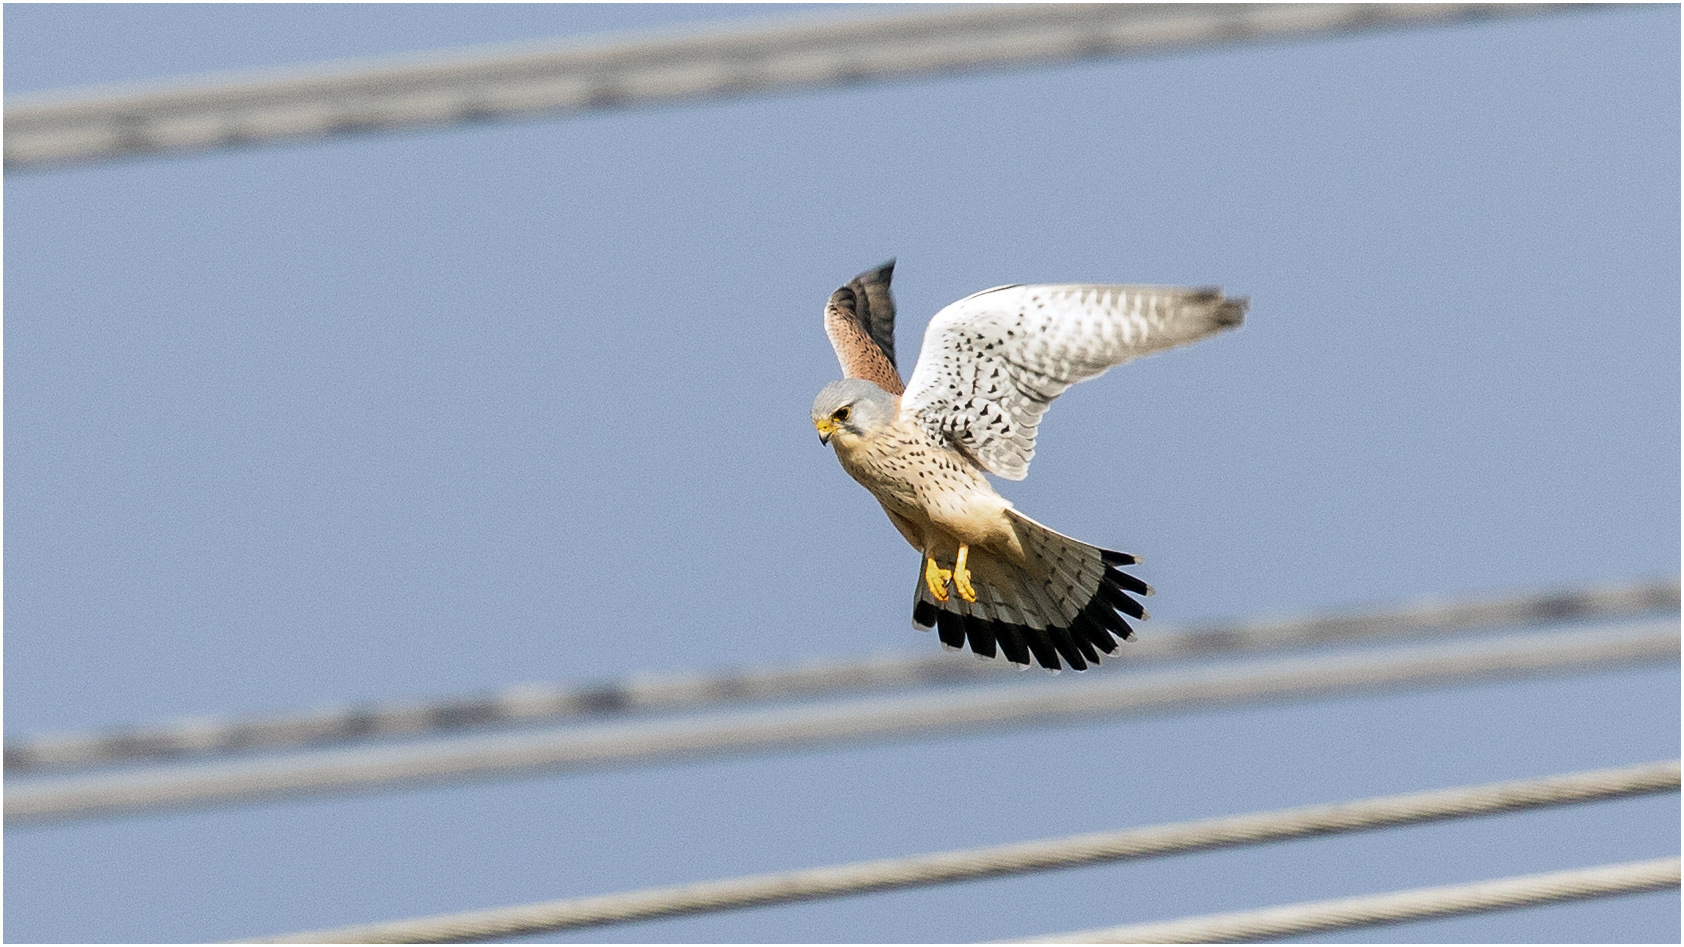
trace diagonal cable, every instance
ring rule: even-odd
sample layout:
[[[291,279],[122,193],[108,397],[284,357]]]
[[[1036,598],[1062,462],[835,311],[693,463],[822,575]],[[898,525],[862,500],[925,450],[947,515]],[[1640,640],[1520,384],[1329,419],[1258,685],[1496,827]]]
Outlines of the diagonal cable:
[[[68,819],[251,802],[318,794],[413,787],[438,782],[654,763],[890,739],[927,738],[949,734],[1271,702],[1562,673],[1578,674],[1638,664],[1678,662],[1680,625],[1674,619],[1628,627],[1586,628],[1358,654],[1247,662],[1237,666],[969,688],[919,695],[790,707],[701,717],[484,737],[396,747],[329,751],[286,758],[75,777],[22,780],[6,788],[4,820],[8,826]]]
[[[1674,791],[1680,787],[1678,760],[1535,779],[1519,780],[1136,829],[764,875],[644,891],[301,933],[252,941],[280,943],[427,943],[481,940],[909,888],[1369,830]]]
[[[1463,884],[1282,906],[1268,909],[1220,914],[1166,922],[1153,922],[1003,942],[1008,943],[1164,944],[1253,942],[1360,928],[1674,889],[1680,887],[1680,859],[1675,857]]]
[[[572,685],[536,683],[517,685],[493,694],[377,704],[231,720],[208,717],[123,730],[43,736],[7,741],[4,760],[7,773],[17,775],[108,764],[211,757],[247,751],[324,747],[374,738],[451,735],[500,727],[602,720],[638,713],[705,710],[768,700],[833,696],[999,679],[1005,668],[967,656],[940,652],[732,670],[639,674],[617,680]],[[1130,644],[1106,670],[1187,659],[1396,638],[1418,639],[1495,627],[1630,617],[1680,609],[1680,583],[1670,580],[1441,601],[1425,600],[1363,611],[1206,625],[1178,631],[1159,629]]]
[[[4,160],[7,170],[46,167],[71,162],[260,145],[330,136],[470,124],[526,117],[719,98],[1006,67],[1512,16],[1563,9],[1554,5],[1485,3],[1174,4],[963,5],[931,11],[821,18],[709,31],[684,30],[587,42],[526,44],[212,77],[193,82],[94,89],[8,99],[5,109]]]

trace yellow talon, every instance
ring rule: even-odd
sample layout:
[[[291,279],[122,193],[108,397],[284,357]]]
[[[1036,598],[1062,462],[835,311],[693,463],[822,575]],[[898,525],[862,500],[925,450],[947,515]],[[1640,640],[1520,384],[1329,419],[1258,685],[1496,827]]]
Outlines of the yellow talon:
[[[968,551],[968,546],[961,545],[958,551],[955,568],[952,577],[958,594],[967,602],[975,602],[977,597],[970,580],[970,573],[966,566]]]
[[[930,592],[939,602],[946,602],[949,598],[946,588],[946,584],[952,573],[939,567],[932,557],[926,556],[925,582]]]

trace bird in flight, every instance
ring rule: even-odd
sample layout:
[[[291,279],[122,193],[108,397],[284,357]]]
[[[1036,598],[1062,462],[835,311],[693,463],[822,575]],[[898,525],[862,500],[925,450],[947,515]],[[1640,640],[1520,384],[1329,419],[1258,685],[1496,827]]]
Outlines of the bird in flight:
[[[1049,405],[1071,385],[1135,358],[1185,344],[1242,324],[1248,300],[1224,297],[1220,290],[1091,284],[1005,285],[975,293],[943,308],[930,320],[917,366],[904,385],[895,362],[892,261],[856,277],[829,298],[823,321],[845,377],[824,387],[814,402],[811,419],[823,443],[833,446],[843,469],[877,498],[895,527],[923,557],[914,600],[913,625],[923,631],[935,626],[943,645],[1027,666],[1084,669],[1135,636],[1129,621],[1148,617],[1135,597],[1153,594],[1149,585],[1122,570],[1140,559],[1063,536],[1022,514],[994,490],[984,473],[1021,481],[1034,454],[1037,425]]]

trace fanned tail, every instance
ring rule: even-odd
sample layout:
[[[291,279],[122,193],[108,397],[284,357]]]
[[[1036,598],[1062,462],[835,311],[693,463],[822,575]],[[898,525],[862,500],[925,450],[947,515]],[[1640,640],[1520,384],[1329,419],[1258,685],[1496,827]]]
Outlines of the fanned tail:
[[[978,600],[969,603],[951,590],[945,603],[935,599],[920,574],[913,612],[914,626],[924,631],[935,627],[944,646],[960,650],[968,643],[971,651],[988,659],[1000,656],[1025,668],[1033,663],[1057,672],[1065,663],[1078,671],[1100,662],[1100,654],[1115,654],[1118,640],[1132,640],[1135,634],[1129,620],[1145,620],[1149,615],[1136,597],[1153,594],[1150,585],[1121,570],[1140,561],[1135,555],[1099,548],[1053,531],[1014,510],[1009,511],[1027,560],[1022,564],[980,548],[972,548],[968,564]]]

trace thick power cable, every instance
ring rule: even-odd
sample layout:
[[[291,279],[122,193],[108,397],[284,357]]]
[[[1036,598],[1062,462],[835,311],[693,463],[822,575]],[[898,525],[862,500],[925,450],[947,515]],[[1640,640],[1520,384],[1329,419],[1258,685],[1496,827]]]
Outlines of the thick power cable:
[[[1542,4],[1333,4],[1190,4],[985,5],[865,17],[812,19],[715,31],[686,30],[592,42],[527,44],[223,76],[172,86],[149,84],[7,99],[3,159],[8,170],[114,157],[255,145],[333,135],[486,122],[546,113],[559,114],[1051,62],[1533,13],[1558,8]]]
[[[1554,673],[1578,673],[1642,663],[1678,661],[1680,624],[1674,620],[1623,627],[1595,627],[1390,650],[1378,653],[1292,659],[1156,673],[967,688],[919,695],[790,707],[707,717],[588,727],[404,746],[330,751],[287,758],[76,777],[23,780],[5,790],[6,825],[293,797],[300,795],[411,786],[432,782],[710,757],[722,755],[1100,719],[1107,717],[1308,698]]]
[[[1679,764],[1677,760],[1626,767],[1230,817],[759,876],[637,892],[302,933],[257,941],[290,943],[419,943],[479,940],[925,886],[1383,828],[1674,791],[1679,788]]]
[[[1516,877],[1459,885],[1416,889],[1393,893],[1297,904],[1262,910],[1227,913],[1167,922],[1138,924],[1002,943],[1210,943],[1253,942],[1350,929],[1521,908],[1678,888],[1680,884],[1680,858],[1662,859]]]
[[[358,706],[239,720],[196,719],[122,731],[46,736],[7,742],[4,761],[8,773],[19,774],[82,766],[333,745],[374,738],[450,735],[496,727],[601,719],[641,712],[694,710],[767,700],[834,695],[998,679],[1005,669],[998,664],[930,649],[932,653],[725,671],[641,674],[618,680],[576,685],[524,684],[489,695]],[[1400,637],[1421,638],[1501,626],[1617,618],[1680,609],[1680,583],[1674,580],[1447,601],[1420,601],[1383,609],[1193,627],[1182,631],[1158,629],[1127,645],[1112,667]]]

